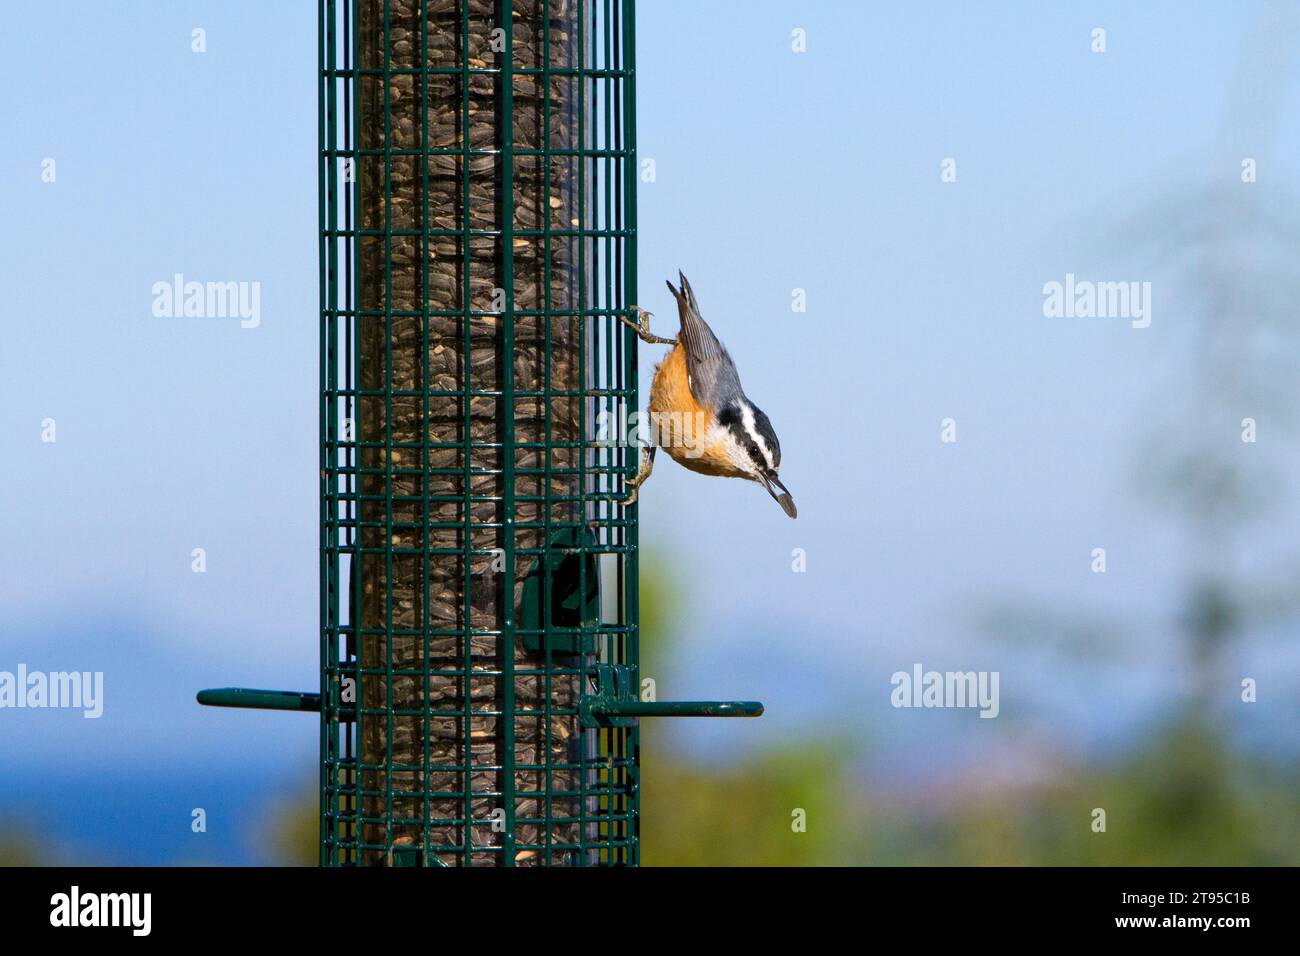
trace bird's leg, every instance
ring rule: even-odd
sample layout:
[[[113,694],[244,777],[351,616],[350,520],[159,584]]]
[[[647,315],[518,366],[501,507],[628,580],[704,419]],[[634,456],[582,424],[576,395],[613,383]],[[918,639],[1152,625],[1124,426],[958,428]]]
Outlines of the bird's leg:
[[[652,445],[642,450],[642,462],[637,476],[627,483],[631,488],[631,493],[623,502],[624,506],[633,504],[637,499],[640,487],[648,478],[652,471],[656,448]]]
[[[650,344],[676,344],[677,338],[666,338],[655,335],[650,332],[649,321],[653,314],[637,306],[633,306],[638,316],[637,322],[633,322],[624,316],[620,316],[620,321],[636,331],[640,339]]]

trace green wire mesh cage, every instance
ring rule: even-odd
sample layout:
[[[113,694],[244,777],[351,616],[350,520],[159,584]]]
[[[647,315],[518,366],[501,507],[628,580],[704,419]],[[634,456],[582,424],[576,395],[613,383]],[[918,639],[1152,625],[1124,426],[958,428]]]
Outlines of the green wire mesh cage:
[[[630,5],[616,0],[470,0],[325,0],[322,12],[322,654],[321,822],[323,864],[636,863],[636,727],[585,726],[578,710],[585,682],[597,666],[636,671],[636,529],[616,501],[627,448],[594,442],[596,421],[636,404],[634,354],[616,322],[635,283]]]
[[[637,401],[636,335],[624,325],[636,286],[634,33],[632,0],[321,0],[319,14],[321,684],[317,694],[225,688],[200,692],[201,704],[320,712],[320,862],[324,865],[636,865],[639,861],[639,718],[655,716],[752,716],[763,710],[752,702],[660,702],[639,699],[637,508],[623,504],[638,452],[623,432]]]

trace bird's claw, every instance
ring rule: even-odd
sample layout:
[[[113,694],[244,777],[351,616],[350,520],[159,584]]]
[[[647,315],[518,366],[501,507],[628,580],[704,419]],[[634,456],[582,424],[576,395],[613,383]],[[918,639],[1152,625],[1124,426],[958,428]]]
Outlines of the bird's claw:
[[[637,319],[634,321],[625,316],[619,315],[620,321],[627,325],[640,335],[649,334],[649,321],[653,314],[637,306],[629,307],[637,313]]]
[[[640,486],[648,475],[638,475],[637,477],[628,480],[627,484],[631,490],[630,494],[621,501],[624,506],[629,506],[633,504],[637,501]]]
[[[637,320],[634,322],[625,316],[619,316],[621,322],[634,330],[640,339],[650,344],[675,344],[677,339],[668,339],[653,334],[650,330],[650,319],[654,317],[652,313],[638,306],[630,306],[637,314]]]

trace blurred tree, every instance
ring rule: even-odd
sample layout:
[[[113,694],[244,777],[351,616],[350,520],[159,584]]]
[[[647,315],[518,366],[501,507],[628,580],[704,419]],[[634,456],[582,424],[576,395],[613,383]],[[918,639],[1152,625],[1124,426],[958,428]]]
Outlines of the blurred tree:
[[[319,861],[319,803],[317,780],[314,774],[305,785],[300,796],[277,803],[270,807],[261,823],[257,826],[254,837],[260,852],[273,864],[289,866],[317,866]]]
[[[906,821],[890,863],[940,863],[956,865],[1135,865],[1139,866],[1232,865],[1296,865],[1300,860],[1300,778],[1293,772],[1280,772],[1266,762],[1240,759],[1224,750],[1214,729],[1191,716],[1179,718],[1151,738],[1146,746],[1117,764],[1072,767],[1046,786],[1030,791],[1010,789],[995,796],[959,804],[931,821]],[[1106,832],[1095,832],[1091,826],[1093,809],[1106,810]]]
[[[821,737],[773,747],[724,767],[696,766],[680,761],[656,747],[645,758],[642,816],[642,856],[644,865],[697,866],[846,865],[861,861],[867,818],[852,781],[854,751],[834,740]],[[800,813],[805,829],[797,833],[795,814]]]
[[[1109,239],[1164,279],[1162,314],[1169,316],[1163,347],[1171,374],[1137,443],[1138,485],[1174,522],[1183,541],[1179,563],[1170,568],[1181,593],[1172,622],[1109,619],[1089,608],[1043,610],[1014,600],[983,612],[984,626],[999,637],[1089,656],[1140,654],[1150,646],[1142,636],[1172,630],[1192,681],[1179,705],[1140,752],[1115,764],[1076,772],[1013,818],[997,807],[974,808],[957,814],[946,833],[959,857],[976,852],[989,862],[1228,864],[1296,862],[1296,778],[1261,757],[1236,752],[1229,733],[1228,708],[1238,702],[1240,676],[1229,669],[1245,642],[1279,621],[1294,621],[1300,609],[1296,556],[1277,544],[1276,528],[1294,517],[1292,484],[1284,476],[1297,466],[1293,440],[1300,413],[1293,384],[1300,375],[1300,330],[1294,312],[1300,289],[1294,263],[1300,254],[1300,225],[1293,200],[1244,178],[1236,184],[1172,190],[1132,216]],[[1262,162],[1276,126],[1279,89],[1295,58],[1300,12],[1291,4],[1270,4],[1247,39],[1228,101],[1215,167],[1237,170],[1239,143],[1251,142],[1253,159]],[[1111,825],[1107,836],[1093,835],[1079,823],[1087,805],[1107,807]],[[1269,433],[1269,440],[1247,440],[1247,421]]]
[[[11,826],[7,826],[0,830],[0,867],[12,867],[54,865],[55,861],[49,852],[42,853],[38,844],[30,831]]]
[[[696,764],[684,759],[673,743],[680,731],[672,722],[650,721],[642,723],[642,862],[646,865],[805,865],[852,862],[852,847],[860,842],[864,821],[851,779],[856,749],[831,729],[803,740],[787,741],[740,758],[723,767]],[[643,551],[640,566],[642,674],[660,679],[672,672],[678,635],[683,632],[690,613],[689,597],[670,560]],[[806,815],[806,832],[794,832],[792,814],[799,809]]]

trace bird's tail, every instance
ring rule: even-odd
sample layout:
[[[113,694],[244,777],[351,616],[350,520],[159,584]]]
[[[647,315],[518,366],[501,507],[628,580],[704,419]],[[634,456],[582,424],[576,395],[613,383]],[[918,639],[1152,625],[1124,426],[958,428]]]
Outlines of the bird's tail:
[[[677,302],[681,328],[680,340],[684,342],[689,358],[695,362],[701,363],[727,355],[720,342],[700,314],[699,307],[690,284],[683,273],[679,271],[680,288],[675,288],[669,279],[665,281]]]
[[[670,280],[666,280],[666,285],[679,304],[679,310],[692,310],[698,314],[699,308],[692,289],[689,282],[679,269],[679,280],[681,284],[680,288],[674,286]]]

